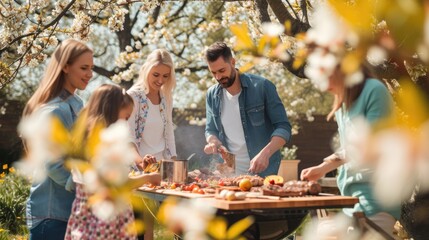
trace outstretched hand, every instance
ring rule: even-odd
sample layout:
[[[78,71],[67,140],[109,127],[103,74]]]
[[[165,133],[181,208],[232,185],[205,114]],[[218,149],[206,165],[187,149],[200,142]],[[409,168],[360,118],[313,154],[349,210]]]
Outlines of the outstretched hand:
[[[326,172],[324,172],[322,168],[319,166],[312,166],[314,167],[307,168],[302,170],[300,176],[301,180],[314,181],[316,181],[321,178],[325,176]]]

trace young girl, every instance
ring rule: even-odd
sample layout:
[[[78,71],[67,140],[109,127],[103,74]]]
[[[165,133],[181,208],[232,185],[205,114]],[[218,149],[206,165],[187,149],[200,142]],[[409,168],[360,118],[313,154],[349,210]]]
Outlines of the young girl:
[[[73,170],[73,179],[76,183],[76,198],[73,204],[72,212],[68,224],[65,239],[135,239],[136,235],[128,230],[128,225],[134,221],[133,213],[131,207],[123,211],[111,220],[103,220],[98,218],[92,211],[87,201],[89,194],[85,191],[81,175],[78,171]],[[130,116],[134,105],[131,97],[126,93],[124,89],[114,85],[103,85],[94,91],[89,100],[87,105],[81,114],[86,117],[86,135],[88,136],[97,123],[102,123],[107,127],[118,120],[127,120]],[[136,187],[148,182],[158,185],[160,182],[160,177],[159,173],[154,173],[143,175],[128,180],[128,183]]]
[[[62,42],[53,53],[47,68],[38,88],[26,104],[23,114],[24,118],[35,112],[41,112],[55,116],[59,118],[64,126],[70,129],[75,121],[83,105],[81,99],[74,94],[76,89],[84,90],[92,77],[93,61],[93,52],[82,42],[73,39],[69,39]],[[75,194],[73,191],[74,187],[69,171],[63,166],[64,162],[61,158],[56,163],[47,165],[47,178],[42,182],[33,184],[30,190],[30,195],[27,204],[27,224],[30,231],[30,239],[63,239]]]

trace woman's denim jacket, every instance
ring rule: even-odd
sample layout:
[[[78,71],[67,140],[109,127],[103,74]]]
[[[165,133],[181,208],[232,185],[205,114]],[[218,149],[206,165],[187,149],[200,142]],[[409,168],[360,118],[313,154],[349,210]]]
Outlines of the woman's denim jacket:
[[[46,164],[48,175],[44,181],[32,185],[29,198],[27,202],[27,224],[30,229],[35,227],[45,219],[53,219],[67,222],[71,212],[72,204],[75,198],[74,187],[70,171],[65,168],[63,160],[60,160],[54,164]],[[51,114],[59,118],[66,128],[70,129],[75,121],[79,112],[83,106],[82,99],[63,90],[60,95],[49,102],[37,111],[41,111],[44,113]]]
[[[282,138],[289,143],[291,136],[291,126],[288,120],[285,109],[273,83],[268,80],[256,75],[248,74],[239,74],[242,90],[239,99],[239,107],[244,133],[246,143],[250,160],[258,154],[270,141],[273,136],[277,136]],[[218,83],[209,89],[207,93],[206,104],[206,126],[205,133],[206,137],[213,135],[219,138],[223,145],[228,148],[225,138],[225,133],[221,122],[222,88]],[[277,174],[281,158],[280,151],[276,151],[270,159],[269,167],[258,175],[263,176]]]

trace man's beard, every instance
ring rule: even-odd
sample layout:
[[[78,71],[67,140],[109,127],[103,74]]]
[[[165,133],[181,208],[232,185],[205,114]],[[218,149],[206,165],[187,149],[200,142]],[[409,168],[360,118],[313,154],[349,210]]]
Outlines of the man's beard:
[[[222,88],[228,88],[232,86],[235,81],[236,75],[236,73],[234,69],[231,73],[232,74],[228,77],[221,78],[219,81],[218,79],[218,81]],[[226,82],[222,82],[225,80],[226,80]]]

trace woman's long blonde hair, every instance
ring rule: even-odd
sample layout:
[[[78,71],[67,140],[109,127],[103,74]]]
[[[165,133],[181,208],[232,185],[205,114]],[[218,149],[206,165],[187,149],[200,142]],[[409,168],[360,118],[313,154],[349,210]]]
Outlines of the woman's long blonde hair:
[[[173,91],[176,85],[175,68],[173,60],[170,54],[166,50],[162,49],[157,49],[150,53],[147,57],[146,61],[142,66],[140,70],[138,79],[134,86],[143,88],[146,94],[148,93],[149,89],[148,79],[148,75],[152,67],[162,64],[166,65],[170,67],[170,78],[166,83],[162,85],[161,90],[161,94],[165,97],[168,107],[172,109],[172,99]]]
[[[63,68],[68,64],[73,64],[76,59],[81,55],[87,52],[92,52],[92,50],[84,43],[74,39],[67,39],[58,46],[53,53],[39,86],[35,92],[29,100],[26,105],[23,112],[23,116],[26,116],[32,113],[36,110],[42,105],[48,102],[59,95],[64,86],[65,81],[64,76]]]

